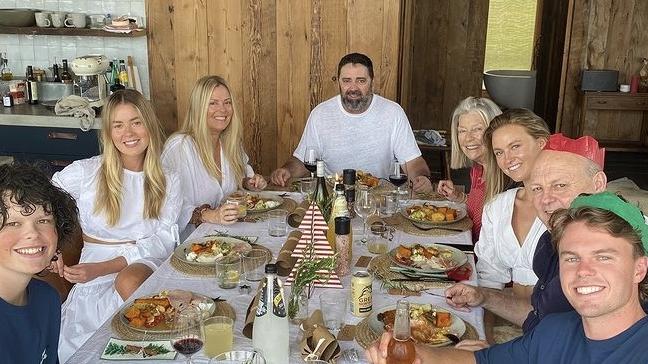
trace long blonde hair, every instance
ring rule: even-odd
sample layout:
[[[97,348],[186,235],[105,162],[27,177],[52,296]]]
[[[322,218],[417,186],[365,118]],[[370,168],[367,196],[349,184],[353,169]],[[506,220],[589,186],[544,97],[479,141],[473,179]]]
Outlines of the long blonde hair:
[[[482,119],[487,128],[493,118],[502,113],[499,107],[492,101],[486,98],[468,97],[460,102],[454,110],[451,121],[451,169],[458,169],[472,166],[472,162],[461,149],[458,139],[458,122],[460,117],[466,114],[473,113],[477,113]]]
[[[548,127],[544,120],[532,112],[526,109],[509,109],[494,118],[484,133],[483,140],[486,147],[486,189],[485,202],[487,202],[499,193],[503,192],[506,188],[510,187],[513,181],[499,168],[493,151],[492,138],[495,131],[500,128],[507,125],[518,125],[524,128],[530,136],[537,140],[538,139],[548,140],[550,133]]]
[[[213,90],[219,86],[225,87],[230,94],[233,111],[229,125],[222,131],[219,137],[224,155],[229,162],[235,180],[239,188],[242,186],[242,181],[245,176],[245,168],[244,153],[242,145],[243,137],[243,131],[241,122],[238,116],[237,108],[230,88],[225,80],[219,76],[213,75],[203,77],[197,81],[192,90],[190,98],[189,109],[185,118],[177,133],[187,135],[193,138],[199,155],[205,167],[209,174],[220,181],[223,173],[214,158],[215,145],[207,123],[209,103]]]
[[[164,175],[160,158],[164,139],[164,133],[150,103],[137,90],[119,90],[111,95],[104,107],[102,118],[102,127],[100,137],[100,144],[102,151],[102,161],[98,177],[98,182],[94,213],[104,214],[110,227],[116,225],[120,218],[122,203],[122,192],[123,164],[118,150],[112,140],[111,131],[116,109],[119,105],[130,105],[134,107],[149,135],[149,143],[145,153],[143,170],[144,174],[144,204],[143,217],[147,219],[154,219],[159,218],[165,197],[166,189],[166,179]]]

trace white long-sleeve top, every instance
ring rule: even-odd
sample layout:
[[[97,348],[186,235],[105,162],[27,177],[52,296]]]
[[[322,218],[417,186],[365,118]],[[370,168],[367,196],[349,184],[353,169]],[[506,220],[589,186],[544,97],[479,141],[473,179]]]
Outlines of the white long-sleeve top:
[[[195,208],[206,203],[215,207],[219,205],[225,197],[237,190],[238,184],[233,175],[230,163],[221,149],[221,165],[222,181],[220,182],[209,173],[202,162],[195,143],[192,137],[185,135],[177,134],[170,137],[165,143],[162,155],[162,161],[165,167],[176,171],[180,177],[184,202],[178,223],[181,231],[186,227]],[[245,153],[243,158],[245,165],[245,177],[254,177],[254,171],[248,163],[249,157]]]
[[[540,237],[546,230],[544,224],[536,217],[522,244],[520,244],[513,230],[512,219],[516,194],[520,187],[506,191],[499,194],[483,208],[482,224],[479,239],[475,246],[475,253],[478,258],[476,266],[480,286],[491,288],[502,289],[506,283],[511,281],[523,285],[535,285],[538,279],[533,270],[532,264],[537,243]]]
[[[174,251],[177,235],[177,222],[182,203],[182,199],[178,175],[172,172],[165,171],[166,183],[166,194],[159,219],[147,219],[143,218],[144,200],[144,172],[135,172],[124,169],[122,183],[122,207],[119,222],[114,226],[109,226],[103,214],[94,214],[99,170],[102,156],[96,156],[92,158],[76,161],[63,170],[54,174],[52,182],[65,190],[75,198],[79,211],[81,228],[84,234],[92,238],[106,242],[114,242],[135,241],[135,243],[121,244],[120,255],[124,257],[129,264],[141,259],[153,258],[164,260]]]

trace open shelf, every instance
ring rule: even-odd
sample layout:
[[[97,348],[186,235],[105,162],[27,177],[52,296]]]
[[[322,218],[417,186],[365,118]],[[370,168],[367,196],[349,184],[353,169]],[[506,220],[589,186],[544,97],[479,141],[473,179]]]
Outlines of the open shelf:
[[[146,29],[129,33],[116,33],[105,31],[101,29],[77,28],[71,28],[63,27],[65,28],[42,27],[12,27],[0,26],[0,34],[15,34],[38,35],[50,35],[73,36],[87,36],[110,37],[137,37],[146,36]]]

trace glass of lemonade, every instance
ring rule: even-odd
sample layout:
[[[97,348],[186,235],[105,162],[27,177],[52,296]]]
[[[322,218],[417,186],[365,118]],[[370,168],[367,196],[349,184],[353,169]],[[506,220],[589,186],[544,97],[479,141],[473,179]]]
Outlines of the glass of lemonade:
[[[221,288],[228,289],[234,288],[238,286],[240,280],[241,268],[241,257],[237,255],[235,256],[227,256],[220,259],[215,262],[216,279],[219,287]]]
[[[233,350],[233,321],[231,318],[223,316],[213,316],[204,320],[203,326],[205,343],[204,348],[205,355],[212,358],[222,353]]]

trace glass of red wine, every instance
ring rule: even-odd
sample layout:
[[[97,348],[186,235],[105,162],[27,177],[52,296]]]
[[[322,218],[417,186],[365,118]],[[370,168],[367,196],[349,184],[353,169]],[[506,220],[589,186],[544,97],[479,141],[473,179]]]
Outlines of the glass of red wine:
[[[309,146],[305,149],[304,155],[304,159],[303,162],[306,169],[310,172],[311,176],[311,178],[313,178],[316,171],[316,163],[319,156],[318,157],[318,152],[316,148]]]
[[[389,180],[397,189],[398,194],[402,193],[399,188],[407,182],[408,178],[407,174],[402,172],[398,160],[394,159],[392,162],[391,169],[389,177]]]
[[[193,307],[188,307],[176,313],[176,316],[173,322],[173,328],[171,336],[171,343],[175,350],[187,359],[186,364],[192,364],[191,356],[201,350],[204,344],[202,326],[202,313],[197,309]]]

